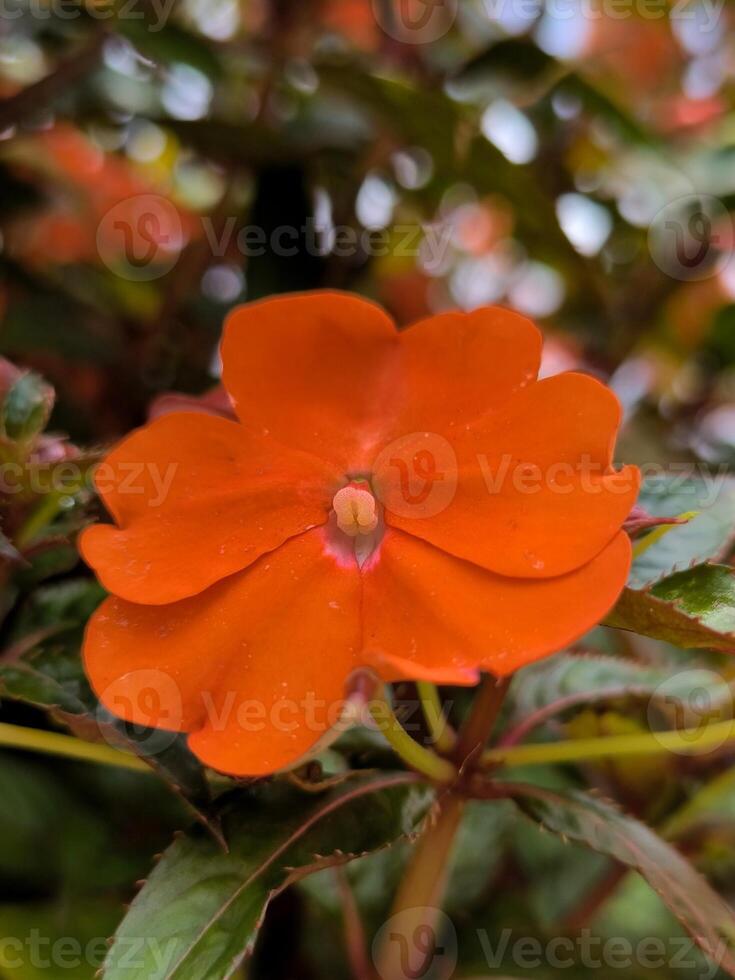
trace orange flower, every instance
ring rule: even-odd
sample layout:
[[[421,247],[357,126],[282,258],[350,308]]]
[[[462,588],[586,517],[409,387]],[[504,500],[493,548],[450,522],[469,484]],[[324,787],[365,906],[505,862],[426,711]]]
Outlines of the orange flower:
[[[193,213],[173,204],[165,192],[123,157],[104,152],[73,126],[59,122],[52,128],[24,138],[16,168],[30,179],[48,182],[47,192],[48,202],[36,214],[25,214],[9,227],[9,251],[31,265],[99,262],[101,248],[106,256],[115,256],[123,252],[127,240],[119,229],[128,227],[136,247],[143,250],[151,241],[180,247],[200,232]],[[154,231],[144,232],[140,202],[150,196],[164,200],[166,205],[156,213],[158,220]],[[114,222],[107,217],[114,208]]]
[[[121,442],[97,473],[97,485],[117,526],[97,525],[83,534],[82,553],[111,594],[89,624],[85,645],[86,669],[104,704],[133,723],[151,724],[190,733],[189,745],[202,761],[224,772],[252,775],[276,771],[307,755],[334,722],[351,672],[366,665],[386,680],[417,678],[456,684],[474,684],[481,669],[502,676],[579,638],[611,608],[627,579],[631,544],[620,528],[636,500],[639,473],[632,467],[615,472],[610,461],[621,412],[614,394],[590,376],[568,373],[537,382],[542,336],[529,320],[499,307],[432,317],[399,334],[381,308],[350,295],[326,292],[272,299],[235,309],[225,326],[223,383],[233,400],[240,422],[200,413],[167,413]]]
[[[381,36],[379,27],[370,0],[324,0],[320,13],[319,27],[342,35],[350,40],[357,46],[366,50],[373,50],[378,47]]]

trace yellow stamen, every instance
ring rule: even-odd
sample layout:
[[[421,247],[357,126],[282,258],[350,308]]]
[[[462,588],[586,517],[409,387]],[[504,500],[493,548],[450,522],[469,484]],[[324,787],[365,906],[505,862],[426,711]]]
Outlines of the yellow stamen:
[[[368,535],[375,530],[378,524],[378,517],[375,499],[370,491],[354,485],[349,485],[338,491],[333,500],[333,505],[339,529],[349,536]]]

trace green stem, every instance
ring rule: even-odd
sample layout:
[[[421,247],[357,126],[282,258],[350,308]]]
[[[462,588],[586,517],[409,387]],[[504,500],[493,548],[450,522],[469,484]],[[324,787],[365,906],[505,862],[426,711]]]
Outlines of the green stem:
[[[482,767],[513,766],[593,761],[599,759],[660,755],[670,752],[686,755],[696,755],[715,750],[735,740],[735,720],[728,720],[700,728],[563,741],[554,743],[494,748],[482,753]],[[145,772],[151,771],[148,765],[132,754],[98,743],[87,742],[70,736],[0,722],[0,746],[56,755]],[[402,728],[386,703],[378,702],[380,708],[374,713],[380,729],[397,752],[412,768],[436,782],[449,784],[457,775],[453,765],[417,744]],[[386,713],[393,719],[386,724]]]
[[[401,958],[408,951],[412,975],[423,976],[427,971],[437,940],[436,927],[441,911],[441,903],[451,865],[451,853],[466,802],[465,780],[470,778],[481,757],[481,751],[494,727],[509,681],[498,681],[486,675],[471,707],[468,718],[459,733],[453,755],[461,770],[461,779],[453,782],[449,789],[439,797],[437,809],[431,816],[411,858],[395,899],[390,930],[378,954],[378,973],[383,978],[397,978],[407,975]],[[417,936],[423,936],[424,942],[416,943]]]
[[[687,523],[699,515],[699,511],[691,511],[680,514],[673,519],[673,523],[669,524],[661,525],[637,541],[633,547],[633,557],[638,558],[662,538],[677,527]]]
[[[340,865],[334,868],[334,873],[342,907],[346,950],[353,980],[372,980],[372,971],[368,958],[364,927],[361,917],[359,908],[344,866]]]
[[[87,742],[70,736],[0,722],[0,746],[44,753],[102,764],[111,765],[136,771],[151,773],[150,767],[136,756],[99,743]]]
[[[437,812],[433,821],[418,842],[396,896],[391,920],[389,934],[378,953],[377,966],[378,976],[385,978],[399,978],[409,975],[420,977],[428,973],[434,948],[438,947],[437,922],[441,912],[441,903],[451,865],[451,853],[465,806],[465,798],[449,790],[440,798]],[[410,963],[410,975],[404,961],[407,950]],[[421,935],[422,943],[416,942]]]
[[[36,508],[31,513],[20,528],[15,536],[15,544],[20,550],[27,545],[43,530],[52,523],[59,512],[61,499],[65,495],[53,492],[49,492]]]
[[[735,721],[729,720],[699,728],[574,740],[552,743],[492,748],[482,755],[482,766],[508,766],[590,761],[600,759],[664,754],[670,752],[687,755],[697,755],[716,750],[727,742],[735,741]]]
[[[464,767],[473,760],[479,761],[482,750],[493,729],[510,683],[510,678],[497,680],[490,675],[485,675],[467,721],[461,730],[455,750],[455,757],[458,763]]]
[[[378,728],[395,751],[411,768],[437,783],[452,783],[457,775],[457,771],[452,763],[422,746],[410,737],[398,720],[385,697],[378,697],[370,700],[370,712]]]
[[[446,718],[437,688],[434,684],[424,681],[417,681],[416,685],[424,716],[431,740],[437,752],[441,754],[448,754],[452,752],[456,743],[456,736]]]

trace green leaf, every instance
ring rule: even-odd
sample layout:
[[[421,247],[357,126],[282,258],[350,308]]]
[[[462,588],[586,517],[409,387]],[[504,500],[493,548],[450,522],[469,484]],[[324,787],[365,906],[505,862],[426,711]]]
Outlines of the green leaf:
[[[507,847],[519,823],[516,808],[510,800],[492,802],[468,800],[452,852],[450,869],[442,907],[448,916],[456,923],[467,921],[468,914],[488,915],[488,895],[493,894],[496,880],[501,878],[506,867]],[[405,840],[352,861],[343,869],[366,936],[374,937],[390,916],[392,903],[413,852],[412,844]],[[335,978],[344,974],[344,953],[338,943],[323,944],[323,934],[338,935],[344,931],[344,894],[332,867],[308,876],[297,886],[306,903],[304,935],[305,951],[315,976]],[[507,910],[507,895],[502,903],[503,913]],[[510,923],[505,919],[501,928],[509,927]]]
[[[564,927],[599,882],[611,869],[612,862],[608,857],[586,850],[580,845],[563,841],[557,836],[548,833],[535,822],[519,820],[517,810],[513,807],[511,858],[518,866],[527,883],[526,900],[540,928],[551,934]],[[565,791],[565,786],[554,787],[549,789]]]
[[[686,524],[673,528],[635,560],[628,585],[633,588],[641,588],[654,582],[667,575],[707,561],[721,561],[726,557],[735,535],[735,478],[721,475],[703,479],[682,480],[678,477],[653,478],[645,482],[639,498],[640,506],[656,517],[673,517],[686,512],[700,512]]]
[[[473,904],[481,904],[489,884],[500,869],[504,856],[506,844],[510,838],[515,819],[513,808],[507,801],[499,801],[489,804],[484,801],[468,801],[452,852],[450,872],[443,905],[450,914],[459,914]]]
[[[431,152],[437,169],[452,168],[456,163],[453,138],[460,115],[459,107],[442,93],[423,87],[418,87],[401,80],[375,76],[359,70],[354,65],[321,63],[317,66],[320,82],[326,89],[352,100],[373,118],[390,128],[404,144],[423,146]]]
[[[460,153],[456,134],[476,132],[475,114],[451,99],[446,94],[397,80],[373,76],[349,66],[321,63],[318,67],[320,80],[324,88],[352,101],[382,128],[388,129],[400,145],[425,147],[431,155],[434,166],[434,176],[427,189],[441,192],[461,180],[470,183],[479,194],[501,194],[515,204],[519,233],[538,258],[548,258],[556,266],[563,261],[573,269],[580,267],[580,259],[559,226],[553,204],[543,192],[532,168],[510,163],[499,150],[482,135],[476,135]]]
[[[133,753],[146,762],[186,803],[195,817],[218,835],[218,827],[209,814],[210,792],[203,768],[188,748],[185,735],[133,726],[114,717],[97,703],[85,677],[77,653],[57,648],[35,650],[15,663],[0,664],[0,692],[3,696],[47,710],[78,737],[88,741],[104,741],[113,746]]]
[[[22,555],[7,536],[0,530],[0,560],[8,562],[12,564],[22,564],[24,560]]]
[[[51,542],[45,542],[42,548],[25,555],[26,563],[17,570],[16,581],[24,591],[28,591],[38,584],[50,578],[64,574],[71,571],[78,565],[80,560],[77,548],[63,539],[58,539]],[[56,533],[56,526],[52,532]]]
[[[652,699],[663,684],[662,697],[668,699],[675,698],[688,704],[692,691],[705,689],[711,694],[711,704],[730,695],[730,689],[720,677],[712,671],[695,667],[680,671],[673,670],[670,665],[650,666],[626,659],[611,656],[560,654],[526,667],[515,676],[510,691],[511,723],[516,723],[552,705],[565,701],[583,703],[628,697]]]
[[[22,876],[31,881],[52,874],[55,851],[52,824],[58,819],[59,802],[53,777],[36,766],[24,764],[24,760],[7,754],[0,754],[0,781],[4,790],[0,796],[0,874]]]
[[[213,119],[198,120],[157,120],[160,124],[175,133],[184,144],[206,154],[214,160],[229,164],[234,162],[258,165],[289,160],[295,154],[289,148],[281,133],[274,131],[259,123],[234,123]]]
[[[0,691],[6,696],[47,710],[57,708],[69,713],[81,715],[94,712],[97,704],[83,672],[79,652],[83,630],[89,618],[104,596],[104,591],[93,579],[73,578],[36,588],[25,601],[17,615],[0,663]]]
[[[609,125],[621,139],[651,148],[657,141],[638,121],[608,95],[578,72],[569,70],[565,64],[547,54],[529,40],[516,38],[508,38],[497,42],[471,60],[448,84],[451,93],[460,98],[485,98],[509,92],[527,101],[535,101],[558,92],[577,99],[587,113],[601,119]]]
[[[103,961],[106,950],[105,938],[114,927],[119,915],[116,903],[107,898],[96,897],[72,902],[67,900],[22,902],[0,904],[0,933],[3,937],[2,980],[50,980],[55,977],[71,980],[93,980]]]
[[[667,821],[664,828],[665,836],[671,839],[682,837],[694,827],[720,822],[727,827],[732,827],[735,819],[735,768],[728,768],[703,786],[675,813]]]
[[[730,303],[720,308],[713,317],[707,346],[710,352],[717,357],[726,365],[732,365],[735,361],[735,304]],[[731,211],[735,208],[735,195],[728,195],[720,199],[726,208]],[[729,441],[727,437],[721,447],[725,448]],[[716,445],[720,440],[715,440]]]
[[[46,284],[34,284],[32,293],[11,299],[3,321],[3,330],[0,336],[0,351],[13,357],[26,357],[39,353],[54,354],[73,362],[108,364],[120,363],[123,357],[123,350],[120,338],[114,331],[117,324],[105,320],[74,299],[59,291],[51,291]]]
[[[87,681],[81,661],[80,652],[83,631],[90,616],[104,596],[104,591],[93,579],[75,578],[37,588],[19,612],[4,661],[0,661],[0,692],[3,696],[47,710],[79,737],[91,741],[105,741],[114,746],[134,753],[145,761],[182,797],[197,819],[209,826],[213,833],[218,834],[218,827],[209,820],[210,792],[202,766],[189,750],[184,735],[130,725],[116,718],[99,705]]]
[[[177,980],[215,980],[231,976],[243,958],[251,952],[269,901],[290,883],[317,869],[342,862],[385,846],[414,833],[432,798],[431,791],[415,782],[409,774],[360,773],[323,795],[306,794],[281,781],[240,793],[221,817],[229,850],[223,851],[210,837],[197,833],[176,840],[155,868],[117,932],[104,969],[105,980],[165,980],[175,976]],[[128,955],[132,939],[138,943],[140,955],[132,966]]]
[[[145,56],[162,65],[188,64],[214,80],[222,76],[222,66],[214,49],[202,38],[180,26],[169,22],[163,30],[157,29],[155,24],[145,20],[121,17],[117,22],[117,26],[121,33]]]
[[[2,408],[1,417],[3,430],[8,438],[15,441],[27,441],[32,439],[44,429],[48,421],[54,402],[54,391],[40,376],[33,372],[27,372],[19,377],[9,390]]]
[[[33,631],[46,627],[55,627],[64,628],[83,627],[106,595],[105,591],[94,579],[78,577],[37,588],[29,597],[18,615],[12,635],[14,639],[18,639]]]
[[[476,98],[519,89],[526,91],[541,86],[546,90],[556,74],[565,74],[565,69],[555,59],[526,39],[508,38],[497,42],[471,59],[448,83],[451,94],[461,98]]]
[[[470,145],[462,174],[480,193],[499,193],[511,200],[518,209],[516,217],[525,239],[533,245],[535,255],[556,267],[563,263],[571,269],[579,268],[580,258],[560,228],[552,202],[542,191],[537,177],[530,165],[518,165],[508,162],[501,152],[483,136],[477,136]],[[456,173],[457,161],[453,164]]]
[[[646,130],[627,112],[607,95],[577,72],[571,72],[556,84],[554,91],[578,99],[587,113],[605,121],[621,140],[653,149],[658,142],[654,135]]]
[[[58,650],[49,652],[35,651],[15,662],[0,664],[0,692],[3,696],[47,710],[56,709],[75,715],[94,710],[94,698],[80,668],[77,656]]]
[[[582,844],[639,872],[708,956],[731,975],[735,977],[735,917],[731,909],[681,854],[644,824],[616,809],[612,804],[573,790],[561,793],[526,784],[510,784],[506,788],[525,815],[561,837]]]
[[[729,652],[735,651],[735,571],[729,566],[702,564],[664,579],[649,588],[640,590],[626,588],[614,609],[605,621],[605,625],[623,629],[668,642],[682,648],[704,648]]]
[[[42,760],[16,756],[5,752],[0,755],[0,784],[3,788],[0,801],[0,876],[7,881],[18,881],[27,889],[30,883],[49,889],[62,880],[68,889],[88,886],[90,869],[99,864],[100,856],[109,844],[104,826],[84,799],[70,791],[63,778],[47,768]]]

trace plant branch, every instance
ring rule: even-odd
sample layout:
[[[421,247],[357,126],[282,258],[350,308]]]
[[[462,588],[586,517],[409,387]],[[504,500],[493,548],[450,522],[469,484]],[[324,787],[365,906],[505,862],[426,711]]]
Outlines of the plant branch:
[[[152,773],[152,769],[135,755],[124,752],[107,745],[83,741],[72,736],[4,723],[0,723],[0,746],[43,753],[100,764],[111,765],[136,771]]]
[[[526,736],[546,722],[571,708],[628,696],[650,698],[650,691],[643,691],[637,692],[628,686],[622,685],[618,688],[612,688],[598,692],[581,692],[570,694],[544,706],[531,713],[515,726],[507,731],[498,742],[498,748],[508,748],[521,742]]]
[[[436,751],[442,754],[450,754],[454,749],[456,742],[456,735],[446,718],[437,687],[433,684],[425,681],[417,681],[416,685],[419,698],[429,734]]]
[[[439,797],[433,821],[429,821],[412,855],[394,902],[391,927],[378,955],[378,972],[383,978],[406,976],[406,969],[400,957],[408,952],[411,963],[411,975],[422,977],[430,966],[438,940],[437,925],[441,912],[441,903],[451,866],[451,853],[466,803],[466,788],[481,757],[481,750],[492,732],[509,685],[509,679],[498,681],[493,677],[485,676],[465,722],[458,735],[453,756],[460,769],[459,778]],[[429,939],[429,943],[416,943],[419,934]]]
[[[51,492],[42,498],[37,506],[30,514],[15,535],[15,542],[18,548],[23,550],[46,528],[51,525],[61,509],[61,501],[65,495],[57,492]]]
[[[735,721],[727,720],[697,728],[573,740],[551,743],[516,746],[509,748],[500,746],[486,751],[482,757],[482,766],[513,766],[570,762],[582,762],[600,759],[664,754],[670,752],[685,755],[697,755],[716,750],[729,742],[735,741]]]
[[[60,95],[66,93],[71,86],[95,68],[99,60],[107,34],[106,28],[98,27],[88,42],[72,56],[60,62],[56,69],[48,75],[14,95],[0,102],[0,131],[17,124],[38,111],[46,109]]]
[[[417,844],[403,878],[394,902],[390,930],[378,955],[377,967],[379,976],[386,978],[409,976],[422,977],[428,972],[438,942],[437,925],[441,912],[440,906],[451,864],[451,852],[461,820],[466,798],[451,790],[441,797],[432,823],[425,830]],[[407,950],[411,962],[409,973],[402,958]],[[430,938],[430,943],[417,944],[416,939],[420,935]]]
[[[339,866],[334,869],[334,873],[342,907],[344,925],[345,943],[352,974],[354,980],[372,980],[372,972],[368,961],[364,929],[357,903],[344,866]]]
[[[385,696],[370,699],[370,713],[377,727],[395,751],[410,767],[434,782],[443,783],[451,783],[456,779],[457,771],[454,765],[423,746],[410,737],[396,717]]]
[[[474,759],[479,761],[482,750],[491,734],[510,683],[510,678],[497,679],[490,675],[485,675],[473,704],[468,718],[460,732],[454,752],[454,756],[459,765],[465,768]]]

